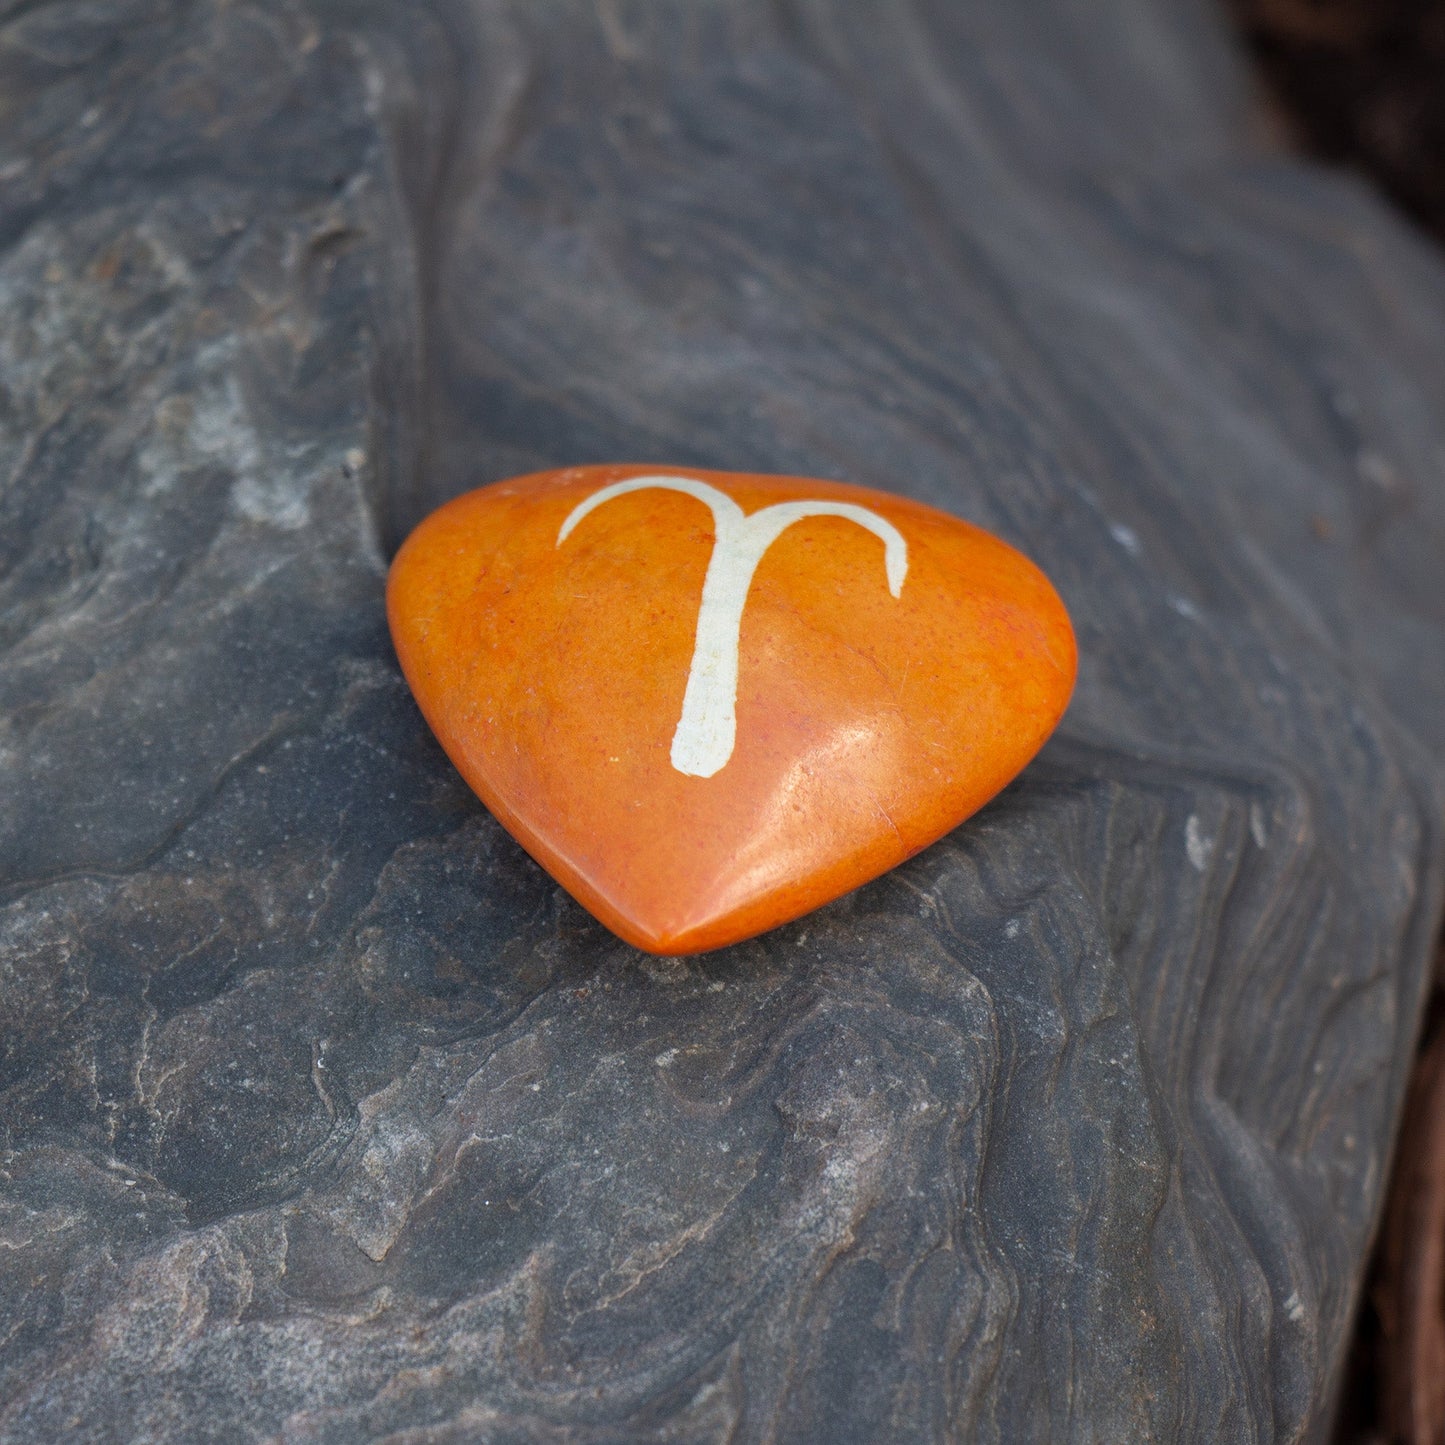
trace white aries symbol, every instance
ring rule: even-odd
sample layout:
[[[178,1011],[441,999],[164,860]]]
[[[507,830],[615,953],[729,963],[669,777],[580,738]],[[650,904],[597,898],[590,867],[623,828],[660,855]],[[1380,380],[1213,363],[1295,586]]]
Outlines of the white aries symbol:
[[[683,774],[707,779],[722,769],[734,751],[740,632],[743,612],[754,573],[768,548],[788,526],[807,517],[830,516],[845,518],[873,533],[883,542],[885,569],[891,595],[898,598],[908,569],[907,543],[895,526],[867,508],[845,502],[804,500],[776,503],[747,516],[729,496],[709,484],[683,477],[659,475],[637,477],[604,487],[577,505],[564,521],[555,544],[559,546],[589,513],[613,498],[643,489],[664,489],[683,493],[707,504],[713,515],[716,539],[704,581],[698,615],[695,645],[681,713],[669,753],[673,767]]]

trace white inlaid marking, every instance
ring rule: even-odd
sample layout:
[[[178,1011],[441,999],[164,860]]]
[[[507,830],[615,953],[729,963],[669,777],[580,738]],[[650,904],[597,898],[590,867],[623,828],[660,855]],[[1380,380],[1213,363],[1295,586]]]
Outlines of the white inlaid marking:
[[[768,547],[794,522],[814,516],[834,516],[851,520],[883,541],[885,570],[891,595],[899,597],[908,567],[906,540],[892,524],[868,508],[844,502],[805,499],[774,504],[748,516],[720,489],[690,478],[658,475],[632,478],[602,488],[575,507],[558,532],[557,547],[589,513],[611,499],[641,489],[664,489],[683,493],[707,504],[713,515],[716,539],[703,584],[694,651],[680,717],[669,754],[674,768],[689,776],[711,777],[729,761],[735,746],[735,716],[742,615],[753,576]]]

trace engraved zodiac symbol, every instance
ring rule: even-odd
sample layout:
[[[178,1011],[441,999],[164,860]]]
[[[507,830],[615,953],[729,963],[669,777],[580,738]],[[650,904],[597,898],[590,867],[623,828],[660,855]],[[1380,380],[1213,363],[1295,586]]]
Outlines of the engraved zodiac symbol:
[[[711,485],[688,478],[658,475],[632,478],[602,488],[575,507],[560,528],[557,547],[589,513],[611,499],[641,489],[665,489],[687,494],[707,504],[713,515],[716,539],[703,584],[693,655],[680,719],[674,734],[670,756],[673,767],[681,773],[702,778],[712,777],[729,761],[735,746],[735,716],[742,615],[754,573],[769,546],[793,523],[811,516],[842,516],[873,533],[884,543],[886,576],[891,594],[899,598],[908,567],[907,543],[896,527],[869,509],[849,503],[820,500],[782,501],[747,516],[731,498]]]

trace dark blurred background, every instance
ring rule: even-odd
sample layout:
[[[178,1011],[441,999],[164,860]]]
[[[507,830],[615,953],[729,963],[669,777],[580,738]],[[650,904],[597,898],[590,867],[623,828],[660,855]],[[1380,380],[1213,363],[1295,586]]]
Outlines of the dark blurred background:
[[[1401,207],[1441,239],[1445,239],[1445,4],[1440,0],[1228,0],[1258,60],[1280,116],[1297,143],[1322,159],[1354,165],[1368,172]]]

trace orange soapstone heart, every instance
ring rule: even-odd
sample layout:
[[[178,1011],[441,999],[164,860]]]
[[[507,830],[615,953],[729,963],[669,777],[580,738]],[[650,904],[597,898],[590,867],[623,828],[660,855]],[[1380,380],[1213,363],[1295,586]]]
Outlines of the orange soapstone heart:
[[[629,466],[593,466],[540,473],[495,484],[451,501],[418,525],[393,562],[388,585],[388,617],[401,665],[425,716],[461,774],[530,854],[615,933],[644,950],[671,955],[718,948],[797,917],[893,867],[969,817],[1022,769],[1058,723],[1073,689],[1077,651],[1065,607],[1040,569],[992,535],[921,504],[868,489],[811,479]]]

